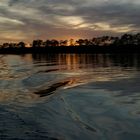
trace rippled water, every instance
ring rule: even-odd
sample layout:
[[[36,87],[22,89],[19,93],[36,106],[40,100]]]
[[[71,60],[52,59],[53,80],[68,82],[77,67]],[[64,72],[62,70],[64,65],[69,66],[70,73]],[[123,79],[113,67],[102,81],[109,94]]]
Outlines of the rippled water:
[[[25,55],[0,55],[0,140],[4,139],[9,140],[67,140],[140,140],[140,63],[140,55],[135,54],[131,55],[121,54],[114,55],[90,54],[52,54],[44,55],[38,54],[34,55],[29,54]]]

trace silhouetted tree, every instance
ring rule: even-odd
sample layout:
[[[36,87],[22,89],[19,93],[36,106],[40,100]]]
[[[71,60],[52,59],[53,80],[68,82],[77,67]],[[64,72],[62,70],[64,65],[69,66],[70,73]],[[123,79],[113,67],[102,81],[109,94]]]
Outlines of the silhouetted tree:
[[[2,48],[8,48],[9,47],[9,43],[3,43]]]
[[[52,46],[52,44],[51,40],[46,40],[45,43],[45,47]]]
[[[140,33],[139,33],[135,35],[134,40],[134,44],[136,45],[140,45]]]
[[[60,40],[59,44],[61,45],[59,46],[67,46],[68,44],[68,40]]]
[[[59,41],[55,39],[50,40],[46,40],[44,43],[42,40],[33,40],[32,47],[36,48],[45,47],[52,47],[63,46],[82,46],[84,47],[89,46],[94,47],[95,45],[95,50],[97,46],[110,46],[110,47],[114,46],[113,48],[115,51],[114,47],[119,46],[118,48],[121,47],[125,46],[127,50],[127,46],[131,46],[130,49],[131,50],[133,50],[132,46],[136,46],[136,47],[140,46],[140,33],[136,33],[138,34],[125,34],[120,37],[105,36],[99,37],[94,38],[89,40],[90,39],[78,39],[75,43],[74,39],[66,40],[61,40]],[[16,43],[2,43],[4,44],[0,46],[0,48],[4,48],[2,49],[8,50],[8,48],[10,48],[9,50],[11,51],[16,50],[11,48],[25,48],[25,43],[23,42],[19,42],[18,44]],[[79,47],[78,50],[85,50],[82,47],[82,49]],[[34,49],[36,52],[36,50],[38,51],[40,49]],[[45,50],[43,49],[42,49],[43,51]]]
[[[86,45],[85,44],[85,40],[81,39],[77,40],[76,39],[76,43],[80,46]]]
[[[32,47],[36,48],[37,47],[41,47],[41,46],[43,42],[42,40],[34,40],[33,43]]]
[[[118,37],[114,37],[113,40],[112,45],[118,46],[119,44],[120,46],[120,38]]]
[[[9,46],[9,48],[16,48],[17,46],[17,44],[15,43],[10,43]]]
[[[16,45],[20,48],[25,48],[25,43],[24,42],[20,42]]]
[[[121,36],[120,40],[120,44],[123,45],[129,45],[133,44],[133,36],[130,34],[125,34]]]
[[[52,40],[51,41],[51,45],[55,47],[55,46],[59,46],[59,41],[58,41],[54,39]]]

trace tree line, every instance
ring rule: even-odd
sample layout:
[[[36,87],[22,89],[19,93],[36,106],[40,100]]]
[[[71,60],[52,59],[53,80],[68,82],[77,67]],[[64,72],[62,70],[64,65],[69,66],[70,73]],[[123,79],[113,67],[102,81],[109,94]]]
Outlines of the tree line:
[[[105,36],[92,38],[93,39],[80,39],[76,40],[72,39],[68,40],[55,40],[57,39],[48,40],[44,41],[39,39],[40,40],[33,40],[32,45],[31,43],[30,47],[35,48],[44,47],[44,48],[48,47],[52,47],[67,46],[113,46],[131,46],[129,45],[134,46],[132,45],[139,46],[140,44],[140,33],[136,33],[138,34],[125,34],[120,37]],[[0,47],[3,48],[24,48],[26,47],[26,43],[24,42],[21,42],[17,43],[3,43]]]

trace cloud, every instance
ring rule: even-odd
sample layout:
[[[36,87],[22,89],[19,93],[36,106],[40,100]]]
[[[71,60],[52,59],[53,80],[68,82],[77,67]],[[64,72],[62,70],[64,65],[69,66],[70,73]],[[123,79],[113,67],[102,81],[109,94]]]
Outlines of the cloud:
[[[20,21],[20,20],[8,18],[4,17],[0,17],[0,23],[3,24],[17,25],[24,25],[24,22]]]
[[[140,11],[139,7],[140,5],[140,1],[136,0],[130,1],[132,0],[76,0],[78,1],[70,0],[40,0],[0,0],[0,27],[2,32],[18,32],[22,33],[21,38],[25,39],[25,33],[28,39],[43,37],[49,38],[54,36],[54,37],[59,38],[66,36],[73,35],[71,36],[91,37],[91,35],[102,35],[106,34],[111,35],[118,35],[123,33],[132,32],[140,32],[140,21],[139,17]],[[63,31],[63,35],[58,33]],[[85,32],[87,33],[85,36]],[[16,39],[19,40],[19,38]],[[12,40],[12,35],[11,38]],[[10,41],[10,36],[9,39]]]

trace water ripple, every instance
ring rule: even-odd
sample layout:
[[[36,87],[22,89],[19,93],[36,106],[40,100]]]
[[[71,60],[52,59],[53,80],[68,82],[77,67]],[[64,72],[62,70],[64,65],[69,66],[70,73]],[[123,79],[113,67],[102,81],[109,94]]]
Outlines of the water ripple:
[[[26,139],[30,140],[35,139],[41,139],[60,140],[64,139],[75,140],[79,139],[98,140],[106,139],[109,140],[125,140],[140,139],[139,131],[140,127],[140,90],[139,86],[140,80],[140,70],[139,55],[111,55],[97,54],[93,55],[81,54],[50,54],[46,55],[32,54],[34,55],[29,54],[25,55],[4,55],[0,56],[0,139]]]

